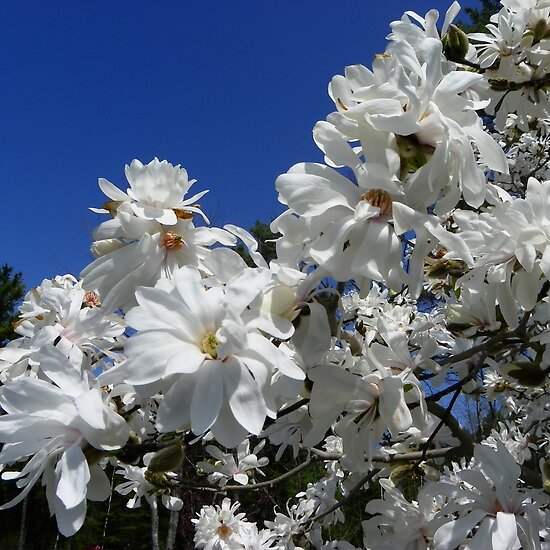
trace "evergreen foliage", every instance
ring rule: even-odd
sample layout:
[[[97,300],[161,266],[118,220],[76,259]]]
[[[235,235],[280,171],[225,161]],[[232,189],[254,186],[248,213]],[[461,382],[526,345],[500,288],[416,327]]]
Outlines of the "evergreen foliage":
[[[474,8],[468,7],[464,8],[465,13],[469,16],[471,23],[466,23],[462,22],[460,26],[464,32],[468,33],[475,32],[486,32],[485,26],[489,23],[490,16],[500,10],[501,5],[499,0],[481,0],[481,8]]]
[[[25,288],[21,272],[15,273],[12,267],[5,263],[0,269],[0,345],[4,345],[9,340],[13,339],[16,335],[13,329],[13,324],[16,320],[16,316],[14,312],[17,303],[24,295]]]

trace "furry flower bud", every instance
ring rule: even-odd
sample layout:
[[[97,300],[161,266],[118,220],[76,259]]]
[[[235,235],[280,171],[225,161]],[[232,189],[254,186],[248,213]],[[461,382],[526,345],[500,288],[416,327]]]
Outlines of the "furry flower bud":
[[[447,33],[442,37],[443,51],[446,57],[451,60],[461,60],[465,58],[469,48],[469,41],[467,36],[460,28],[455,25],[451,24]]]
[[[182,463],[184,456],[184,445],[180,442],[162,449],[155,453],[148,465],[148,471],[152,473],[162,473],[176,470]]]

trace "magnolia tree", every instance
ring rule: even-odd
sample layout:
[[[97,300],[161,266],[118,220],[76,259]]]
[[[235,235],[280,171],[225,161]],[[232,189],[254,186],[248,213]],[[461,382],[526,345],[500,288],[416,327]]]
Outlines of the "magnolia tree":
[[[114,487],[136,508],[144,498],[154,510],[160,502],[174,512],[182,508],[181,486],[212,495],[211,503],[194,512],[195,547],[210,549],[354,549],[352,542],[330,540],[328,526],[345,520],[344,503],[368,491],[379,496],[368,501],[362,524],[365,549],[550,549],[550,462],[545,459],[550,442],[550,347],[550,145],[550,0],[502,0],[502,10],[491,17],[488,32],[466,35],[451,23],[460,9],[455,1],[440,24],[435,9],[422,17],[410,11],[391,25],[388,47],[374,60],[372,69],[356,64],[333,78],[328,89],[336,110],[314,126],[313,138],[324,154],[324,163],[299,163],[278,178],[275,185],[286,211],[272,222],[278,256],[267,264],[251,234],[236,225],[213,228],[197,202],[206,191],[190,193],[193,182],[183,168],[155,159],[146,165],[135,159],[125,170],[129,185],[125,192],[103,178],[98,183],[109,200],[97,212],[107,216],[94,232],[93,260],[77,278],[67,275],[48,280],[28,293],[20,309],[19,338],[0,351],[2,479],[15,481],[21,492],[1,508],[17,505],[40,479],[61,534],[71,536],[85,522],[87,501],[107,499],[112,485],[105,471],[114,472]],[[319,478],[260,524],[249,521],[232,496],[272,485],[317,463]],[[475,398],[500,409],[498,428],[471,434],[455,406]],[[286,454],[298,456],[298,466],[286,474],[256,482],[262,467]],[[232,247],[242,241],[256,267],[249,267]],[[192,463],[197,478],[181,475],[184,460]],[[417,482],[411,491],[402,472],[414,472]]]

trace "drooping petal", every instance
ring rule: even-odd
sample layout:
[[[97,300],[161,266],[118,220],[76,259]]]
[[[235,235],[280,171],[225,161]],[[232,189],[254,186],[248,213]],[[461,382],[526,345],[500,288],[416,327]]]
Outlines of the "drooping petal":
[[[230,408],[235,418],[246,430],[255,435],[259,434],[263,426],[266,415],[266,408],[262,394],[258,385],[246,367],[238,359],[234,359],[223,363],[223,374],[224,386]]]
[[[61,500],[67,509],[74,508],[86,498],[86,490],[87,484],[90,479],[90,474],[86,458],[79,444],[77,442],[63,453],[56,467],[56,471],[59,475],[59,480],[56,492],[57,497]]]

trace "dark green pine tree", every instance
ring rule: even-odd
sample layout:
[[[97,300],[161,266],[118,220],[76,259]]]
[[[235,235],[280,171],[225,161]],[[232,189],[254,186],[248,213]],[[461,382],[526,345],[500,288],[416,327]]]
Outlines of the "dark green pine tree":
[[[13,324],[17,318],[15,311],[18,301],[24,296],[25,288],[21,273],[14,273],[12,267],[5,263],[0,269],[0,346],[5,344],[10,340],[17,337],[13,329]]]
[[[281,236],[279,233],[275,234],[270,229],[270,224],[257,220],[253,226],[248,230],[258,242],[258,251],[268,263],[272,260],[276,258],[276,246],[274,240]],[[246,248],[240,243],[235,249],[250,267],[255,265]]]
[[[460,26],[463,31],[467,33],[476,32],[487,32],[485,27],[489,22],[490,16],[500,11],[501,7],[500,0],[481,0],[481,8],[474,8],[468,7],[464,8],[465,13],[469,16],[471,23],[460,22]]]

